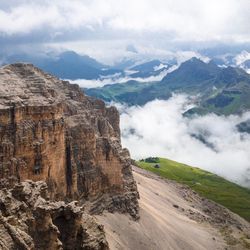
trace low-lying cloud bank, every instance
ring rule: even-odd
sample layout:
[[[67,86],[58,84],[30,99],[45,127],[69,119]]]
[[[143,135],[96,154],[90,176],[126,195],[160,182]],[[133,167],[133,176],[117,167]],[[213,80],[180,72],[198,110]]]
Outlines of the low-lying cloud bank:
[[[164,60],[166,64],[161,64],[153,70],[157,71],[165,67],[166,68],[157,74],[146,77],[134,77],[131,75],[139,71],[132,71],[128,69],[124,70],[125,75],[118,73],[111,75],[104,76],[100,75],[98,79],[86,80],[88,79],[75,79],[77,80],[63,79],[69,81],[74,84],[78,84],[81,88],[93,88],[102,87],[106,85],[121,83],[125,83],[132,80],[137,81],[142,83],[149,82],[155,82],[160,81],[168,74],[172,72],[177,69],[184,62],[194,57],[198,58],[206,63],[207,63],[211,60],[209,58],[198,53],[193,51],[179,51],[175,52],[167,52],[166,56]],[[145,60],[148,56],[142,49],[142,53],[134,55],[136,57],[127,57],[134,61],[134,65],[139,65],[143,63],[148,62],[156,55],[151,54],[152,57]],[[176,63],[168,68],[167,69],[168,61],[176,61]],[[107,53],[112,55],[114,53]],[[145,56],[144,60],[141,59]],[[162,55],[164,53],[161,51]]]
[[[250,135],[245,133],[238,132],[236,125],[250,118],[250,111],[241,116],[234,115],[229,117],[219,116],[212,114],[201,117],[197,117],[189,118],[181,116],[192,104],[190,100],[184,95],[177,95],[166,101],[156,100],[149,103],[142,107],[126,107],[118,105],[121,113],[121,120],[122,140],[123,146],[128,148],[133,158],[139,159],[151,156],[157,156],[166,157],[181,162],[202,168],[217,174],[242,185],[250,187]]]
[[[176,69],[178,67],[175,65],[170,68],[162,71],[162,72],[155,76],[145,77],[147,78],[137,77],[132,77],[128,75],[124,77],[119,74],[110,75],[108,76],[102,77],[99,79],[90,80],[82,79],[72,80],[64,79],[69,81],[72,83],[78,84],[80,87],[85,88],[93,88],[102,87],[106,85],[108,85],[120,83],[125,83],[131,80],[132,80],[144,83],[147,82],[161,81],[166,75]]]

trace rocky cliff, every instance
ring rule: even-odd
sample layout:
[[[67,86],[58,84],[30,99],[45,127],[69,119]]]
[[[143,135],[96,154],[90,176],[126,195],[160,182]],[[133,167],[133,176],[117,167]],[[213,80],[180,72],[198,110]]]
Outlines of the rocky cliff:
[[[41,71],[32,65],[22,63],[4,66],[0,70],[0,187],[12,188],[14,184],[27,180],[38,181],[43,181],[47,182],[50,199],[55,200],[63,199],[70,201],[76,199],[85,204],[86,209],[92,213],[98,213],[103,210],[127,212],[136,218],[138,214],[138,192],[132,175],[130,158],[128,151],[122,148],[120,142],[119,115],[116,109],[112,107],[107,108],[103,102],[85,96],[78,86],[69,84]]]
[[[83,212],[83,208],[78,206],[73,202],[67,204],[61,201],[57,202],[52,202],[48,200],[47,186],[45,182],[40,181],[38,182],[27,181],[15,185],[13,189],[4,189],[0,190],[0,249],[5,250],[33,250],[79,249],[105,250],[109,249],[102,226],[98,224],[92,217]]]

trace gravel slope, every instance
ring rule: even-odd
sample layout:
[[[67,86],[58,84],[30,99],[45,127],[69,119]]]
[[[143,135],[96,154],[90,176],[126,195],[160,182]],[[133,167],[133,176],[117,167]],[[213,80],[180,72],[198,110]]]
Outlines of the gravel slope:
[[[106,213],[101,216],[97,216],[97,219],[104,225],[108,242],[111,249],[152,250],[165,249],[183,249],[188,250],[195,249],[199,250],[206,249],[248,249],[247,245],[250,241],[246,235],[250,232],[250,227],[249,223],[222,207],[201,197],[189,188],[172,181],[165,180],[147,171],[134,167],[134,176],[138,185],[140,196],[140,220],[137,222],[131,220],[127,215]]]

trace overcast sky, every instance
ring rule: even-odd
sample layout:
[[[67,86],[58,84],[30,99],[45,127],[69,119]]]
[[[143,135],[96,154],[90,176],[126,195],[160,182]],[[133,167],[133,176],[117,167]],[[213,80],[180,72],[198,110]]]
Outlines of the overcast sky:
[[[244,0],[151,0],[31,0],[9,0],[0,2],[0,42],[2,45],[39,44],[53,44],[57,46],[70,45],[74,48],[80,48],[87,49],[91,44],[98,45],[105,47],[108,43],[117,46],[131,43],[142,46],[146,43],[148,47],[158,49],[175,44],[192,43],[209,44],[220,42],[231,44],[232,43],[250,43],[250,0]]]

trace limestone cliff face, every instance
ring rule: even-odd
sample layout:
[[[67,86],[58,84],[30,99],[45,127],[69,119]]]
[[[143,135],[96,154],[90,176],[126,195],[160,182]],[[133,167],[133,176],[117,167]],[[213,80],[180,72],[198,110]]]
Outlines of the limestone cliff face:
[[[60,80],[28,64],[16,64],[6,66],[0,69],[0,184],[5,187],[12,186],[18,181],[30,180],[47,182],[50,198],[55,199],[67,198],[67,200],[78,199],[88,204],[89,211],[100,212],[105,209],[127,212],[136,217],[138,212],[137,189],[132,174],[129,154],[127,150],[122,149],[120,142],[119,117],[118,111],[114,107],[107,108],[102,101],[89,98],[83,94],[79,87]]]
[[[50,186],[51,190],[51,195],[61,194],[65,193],[65,170],[64,166],[66,161],[65,158],[65,124],[63,118],[63,110],[61,105],[51,106],[20,106],[13,103],[11,107],[0,110],[1,140],[0,150],[1,158],[1,169],[0,176],[2,182],[7,179],[13,184],[19,181],[27,180],[27,179],[36,181],[41,180],[46,180]]]

